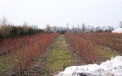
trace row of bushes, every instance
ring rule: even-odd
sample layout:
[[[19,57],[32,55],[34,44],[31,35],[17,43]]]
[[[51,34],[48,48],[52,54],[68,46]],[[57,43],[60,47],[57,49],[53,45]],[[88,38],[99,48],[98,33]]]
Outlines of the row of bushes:
[[[99,58],[97,57],[98,53],[98,47],[94,42],[90,42],[90,41],[80,37],[80,35],[79,37],[80,33],[66,33],[65,36],[73,47],[74,47],[76,53],[81,57],[83,62],[87,64],[96,63],[97,62]]]
[[[44,31],[40,29],[36,29],[28,26],[14,26],[8,25],[6,26],[1,26],[0,29],[0,39],[3,39],[9,37],[18,37],[27,35],[31,35],[36,34]]]

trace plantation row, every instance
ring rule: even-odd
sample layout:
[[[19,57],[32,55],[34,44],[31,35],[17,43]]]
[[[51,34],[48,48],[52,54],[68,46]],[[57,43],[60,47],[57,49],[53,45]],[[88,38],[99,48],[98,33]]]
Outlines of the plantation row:
[[[34,61],[40,57],[46,49],[59,35],[58,33],[39,33],[37,34],[24,36],[20,37],[10,38],[3,39],[0,43],[0,55],[2,59],[3,57],[3,63],[4,61],[4,57],[7,56],[9,57],[7,58],[11,61],[9,58],[12,58],[14,66],[14,67],[11,68],[13,69],[15,73],[13,75],[17,76],[19,74],[23,74],[23,72],[29,68],[33,63],[33,61]],[[87,64],[95,63],[99,63],[101,58],[104,60],[104,58],[110,58],[106,56],[106,55],[110,54],[111,51],[110,49],[110,52],[104,52],[107,51],[106,48],[102,47],[103,49],[101,49],[101,44],[102,45],[106,47],[108,47],[114,50],[116,50],[120,52],[122,52],[122,34],[118,34],[104,33],[65,33],[64,35],[68,40],[72,47],[73,46],[75,50],[75,53],[79,55],[80,56],[82,61]],[[111,56],[115,56],[113,55],[111,53]],[[102,52],[99,51],[103,50],[102,51]]]
[[[45,36],[46,34],[45,33],[41,33],[41,34],[30,35],[21,37],[11,38],[3,39],[0,43],[0,55],[4,55],[15,51],[21,48],[31,44],[34,43],[34,42],[39,40],[41,36],[42,38],[44,34]]]
[[[118,34],[106,33],[93,33],[89,34],[79,33],[79,36],[84,38],[88,40],[92,40],[91,41],[96,43],[98,45],[103,45],[107,47],[111,48],[120,52],[122,52],[122,34]]]
[[[69,40],[70,43],[74,48],[76,52],[79,56],[81,56],[83,61],[88,64],[89,63],[93,63],[97,61],[97,56],[98,46],[94,43],[89,41],[75,35],[77,34],[73,33],[67,33],[66,35],[65,33],[65,37]]]
[[[65,36],[69,41],[70,43],[74,48],[77,54],[82,57],[82,61],[83,59],[85,63],[94,63],[99,61],[99,58],[104,58],[99,55],[101,52],[100,53],[101,45],[102,45],[106,47],[108,47],[113,50],[115,50],[122,53],[122,34],[118,34],[106,33],[66,33]]]
[[[59,36],[59,34],[57,33],[51,33],[49,34],[45,33],[42,33],[38,34],[29,36],[25,36],[20,38],[12,38],[4,39],[0,44],[0,54],[3,55],[5,55],[2,57],[6,56],[6,55],[11,57],[8,58],[12,58],[14,66],[13,68],[15,71],[14,75],[17,76],[15,75],[22,74],[25,70],[29,69],[28,68],[32,63],[35,59],[39,58],[44,51],[46,51],[46,48],[51,44],[53,40]],[[6,62],[8,62],[7,60]]]
[[[122,34],[112,33],[78,33],[75,35],[85,37],[94,37],[101,38],[106,37],[115,38],[122,39]]]
[[[35,41],[28,45],[20,49],[19,51],[21,51],[19,54],[19,58],[15,60],[18,60],[18,65],[16,69],[16,73],[18,74],[22,73],[30,66],[32,61],[40,56],[43,52],[43,51],[47,50],[46,49],[49,45],[59,34],[55,33],[50,33],[52,34],[39,34],[34,37],[38,37],[37,38]]]

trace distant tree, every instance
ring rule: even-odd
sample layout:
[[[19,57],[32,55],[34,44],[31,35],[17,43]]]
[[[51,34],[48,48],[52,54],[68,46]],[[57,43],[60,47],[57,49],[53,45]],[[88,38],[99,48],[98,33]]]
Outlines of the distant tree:
[[[36,25],[31,25],[31,28],[34,29],[38,29],[38,26]]]
[[[72,28],[72,32],[75,32],[75,28],[73,24]]]
[[[37,32],[38,33],[44,32],[44,30],[40,29],[38,29]]]
[[[122,28],[122,22],[120,22],[120,28]]]
[[[12,24],[8,24],[8,22],[6,18],[4,16],[0,22],[0,40],[8,37],[15,37],[27,35],[37,34],[38,33],[43,32],[43,30],[39,29],[38,28],[36,25],[30,27],[30,25],[29,27],[27,22],[25,22],[24,21],[23,26],[16,26]]]
[[[11,30],[11,26],[9,25],[7,20],[5,16],[4,16],[0,22],[0,26],[1,24],[0,28],[0,32],[4,37],[9,36]]]
[[[51,27],[51,31],[56,32],[57,31],[57,27],[56,26],[52,26],[54,27]]]
[[[67,22],[66,28],[66,32],[69,32],[69,24]]]
[[[1,21],[0,20],[1,26],[7,26],[8,22],[5,16],[4,15]]]
[[[86,32],[86,25],[84,24],[82,24],[82,32]]]
[[[54,31],[56,32],[57,31],[57,27],[55,25],[54,27]]]
[[[26,22],[23,23],[23,28],[24,32],[28,32],[29,28],[28,23]]]
[[[0,39],[4,38],[3,37],[3,36],[0,32]]]
[[[99,27],[96,27],[95,31],[96,29],[96,33],[97,32],[102,29],[98,26]]]
[[[48,23],[46,29],[47,33],[50,33],[51,32],[51,28],[49,24]]]
[[[29,33],[26,32],[25,33],[23,27],[18,26],[20,27],[18,27],[19,32],[19,36],[23,36]]]
[[[66,29],[62,30],[61,29],[60,34],[62,34],[66,33]]]
[[[15,37],[18,36],[18,28],[16,26],[12,26],[12,28],[10,34],[11,37]]]
[[[95,30],[94,26],[89,26],[91,25],[87,26],[87,32],[94,32]]]
[[[106,32],[111,32],[115,29],[111,26],[108,26],[108,31]]]
[[[37,32],[33,29],[31,28],[29,28],[28,33],[30,35],[32,35]]]

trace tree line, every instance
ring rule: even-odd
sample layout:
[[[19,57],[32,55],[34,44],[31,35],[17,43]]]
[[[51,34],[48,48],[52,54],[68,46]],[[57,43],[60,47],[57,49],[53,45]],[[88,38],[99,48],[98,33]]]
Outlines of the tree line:
[[[46,28],[46,30],[48,33],[53,32],[57,32],[62,34],[66,32],[75,32],[73,33],[82,32],[88,32],[86,33],[91,32],[110,32],[114,30],[115,29],[111,26],[106,26],[102,27],[98,26],[96,27],[92,26],[88,26],[84,24],[80,25],[82,26],[78,25],[77,27],[72,26],[72,28],[69,28],[69,24],[66,25],[66,27],[50,26],[49,23]],[[70,24],[70,26],[71,26],[71,25]]]
[[[19,37],[27,35],[31,35],[36,34],[44,31],[42,29],[38,29],[37,27],[33,25],[34,26],[27,26],[29,25],[25,22],[22,26],[16,26],[12,24],[9,24],[6,18],[4,16],[0,22],[0,39],[2,39],[10,37]]]

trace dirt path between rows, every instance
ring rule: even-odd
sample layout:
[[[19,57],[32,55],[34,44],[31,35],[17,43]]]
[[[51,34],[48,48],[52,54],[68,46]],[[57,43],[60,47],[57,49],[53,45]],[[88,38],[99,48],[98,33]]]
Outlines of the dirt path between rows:
[[[33,64],[29,69],[30,70],[25,71],[25,73],[21,76],[53,76],[57,74],[61,71],[65,69],[66,67],[76,65],[80,65],[84,63],[82,62],[80,57],[75,54],[74,50],[71,46],[67,40],[64,36],[65,35],[60,35],[49,47],[41,56],[39,59],[35,60]]]

